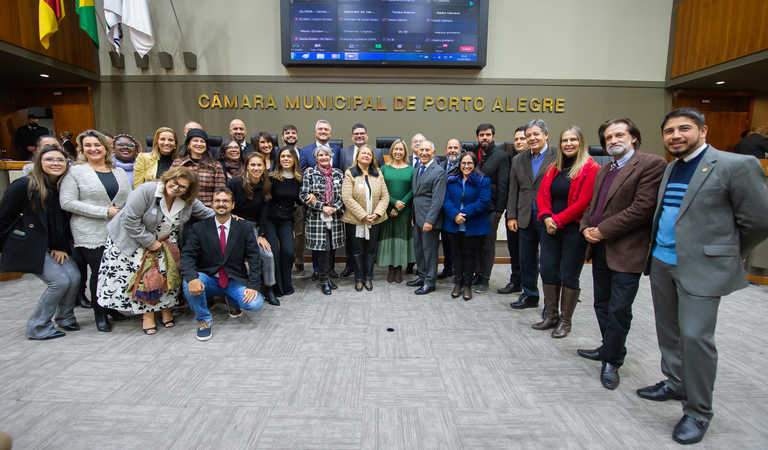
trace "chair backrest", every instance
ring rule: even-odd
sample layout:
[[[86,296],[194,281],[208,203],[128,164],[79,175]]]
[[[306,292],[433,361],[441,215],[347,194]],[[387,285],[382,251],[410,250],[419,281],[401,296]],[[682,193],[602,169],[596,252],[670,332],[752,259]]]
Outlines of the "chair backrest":
[[[395,141],[403,138],[395,137],[376,137],[376,147],[382,150],[383,154],[388,155],[392,144]]]
[[[343,140],[337,139],[332,139],[330,140],[329,141],[329,145],[336,145],[342,148],[344,147],[343,142]]]
[[[588,152],[595,162],[602,166],[610,162],[614,159],[609,155],[607,155],[601,145],[590,145],[588,148]]]
[[[477,142],[475,141],[460,141],[460,144],[462,148],[466,151],[472,151],[477,144]]]
[[[151,152],[152,150],[154,138],[154,135],[147,135],[146,138],[146,146],[144,150],[144,152]]]

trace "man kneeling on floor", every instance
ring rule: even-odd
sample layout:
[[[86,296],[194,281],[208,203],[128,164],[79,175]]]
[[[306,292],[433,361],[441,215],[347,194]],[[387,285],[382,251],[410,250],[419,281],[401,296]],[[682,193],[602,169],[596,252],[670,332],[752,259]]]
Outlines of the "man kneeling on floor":
[[[206,296],[224,295],[229,306],[229,316],[236,318],[243,314],[241,310],[258,311],[263,305],[263,298],[257,289],[260,284],[261,262],[257,241],[250,222],[240,220],[232,220],[231,212],[234,206],[232,191],[226,188],[219,188],[214,191],[213,204],[215,216],[196,223],[184,235],[185,242],[181,255],[181,269],[184,280],[184,292],[197,321],[197,339],[201,341],[209,340],[212,335],[211,328],[212,316],[207,307]],[[246,258],[249,263],[246,271]]]

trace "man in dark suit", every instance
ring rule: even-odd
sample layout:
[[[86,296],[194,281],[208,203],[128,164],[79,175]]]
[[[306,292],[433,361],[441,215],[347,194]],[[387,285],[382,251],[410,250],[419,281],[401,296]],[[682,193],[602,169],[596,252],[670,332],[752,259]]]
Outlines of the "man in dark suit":
[[[334,153],[334,157],[332,163],[332,167],[337,167],[338,163],[337,160],[340,148],[338,145],[332,145],[328,143],[332,135],[332,130],[328,121],[322,119],[317,121],[315,128],[315,132],[316,142],[300,149],[300,166],[302,171],[304,171],[309,167],[313,167],[317,165],[313,155],[315,148],[321,145],[329,145]]]
[[[37,140],[43,136],[49,135],[50,133],[46,127],[38,125],[38,118],[33,114],[29,114],[27,118],[29,122],[16,130],[16,142],[21,151],[21,157],[25,160],[29,160],[33,158]]]
[[[332,166],[337,168],[337,160],[340,148],[338,145],[332,145],[328,143],[332,135],[331,125],[328,121],[321,119],[316,122],[315,131],[316,142],[300,149],[300,167],[302,172],[308,168],[316,166],[316,162],[314,156],[314,150],[321,145],[327,145],[331,148],[333,153]],[[339,274],[334,269],[335,250],[332,250],[331,261],[331,272],[330,276],[333,278],[339,278]],[[319,277],[317,260],[316,262],[313,257],[312,266],[313,264],[313,273],[311,277],[311,281],[317,281]]]
[[[583,215],[580,226],[581,232],[589,243],[586,259],[592,259],[594,299],[594,308],[602,336],[602,345],[594,349],[580,349],[576,352],[584,358],[602,361],[600,380],[604,387],[611,389],[618,387],[620,381],[618,369],[622,366],[626,355],[625,343],[631,325],[632,307],[638,288],[650,240],[651,221],[656,202],[657,192],[666,163],[662,157],[640,152],[641,132],[629,118],[615,118],[601,125],[598,132],[602,148],[615,160],[599,168],[596,178],[591,203]]]
[[[247,132],[246,126],[242,120],[238,119],[235,119],[230,122],[228,131],[231,137],[237,142],[240,147],[243,157],[254,151],[254,146],[246,140]]]
[[[661,126],[665,149],[676,159],[668,165],[661,181],[652,232],[652,246],[647,258],[646,273],[650,275],[658,341],[661,352],[661,369],[667,380],[638,390],[637,394],[642,398],[659,401],[681,399],[684,415],[674,428],[672,438],[680,444],[692,444],[702,440],[713,416],[712,401],[718,359],[714,336],[720,298],[748,285],[742,261],[746,254],[768,237],[768,194],[764,172],[755,157],[718,151],[706,143],[707,128],[703,114],[696,108],[681,108],[668,113]]]
[[[452,138],[447,141],[446,146],[446,159],[439,163],[441,167],[445,170],[448,177],[455,174],[458,174],[460,169],[459,164],[459,156],[462,150],[459,139]],[[453,253],[449,233],[442,229],[440,235],[443,249],[444,261],[444,267],[442,272],[436,276],[439,279],[444,279],[454,275],[453,266]]]
[[[546,123],[540,118],[527,123],[525,134],[529,149],[514,159],[510,169],[509,192],[507,206],[507,225],[511,231],[517,231],[520,239],[520,253],[521,279],[523,292],[517,301],[511,303],[510,306],[515,309],[534,308],[538,306],[539,300],[538,284],[539,266],[539,245],[544,225],[537,218],[538,213],[536,203],[538,192],[547,167],[556,160],[557,148],[549,146],[547,142],[548,134]]]
[[[734,153],[754,156],[759,159],[765,159],[766,155],[768,152],[768,128],[761,126],[754,131],[750,130],[747,130],[741,134],[742,139],[738,142],[734,148]]]
[[[343,173],[354,164],[358,149],[368,143],[369,136],[365,125],[358,123],[353,126],[351,138],[354,144],[343,148],[339,151],[335,161],[336,165],[334,167],[338,169]],[[350,253],[353,246],[355,225],[345,224],[346,232],[345,238],[346,240],[345,247]],[[341,272],[340,277],[344,278],[353,274],[354,270],[351,257],[346,257],[345,269]],[[376,162],[379,168],[384,165],[384,159],[380,148],[372,148]]]
[[[511,271],[509,283],[504,287],[496,291],[502,294],[510,294],[522,291],[522,287],[520,267],[519,240],[518,232],[506,227],[507,246],[510,257],[510,267]],[[515,130],[512,149],[507,149],[510,156],[510,168],[515,157],[529,149],[525,135],[525,126],[520,126]]]
[[[415,291],[415,295],[423,295],[435,291],[438,259],[439,231],[442,227],[443,217],[443,202],[445,197],[447,178],[446,172],[440,167],[435,158],[435,148],[433,143],[429,141],[420,142],[418,153],[420,164],[413,177],[413,190],[414,194],[413,207],[414,239],[418,278],[407,283],[408,286],[421,286]]]
[[[196,223],[185,234],[185,242],[181,255],[181,271],[185,295],[197,321],[197,339],[203,341],[210,340],[212,316],[207,307],[206,296],[225,295],[230,308],[229,317],[238,317],[243,314],[241,310],[258,311],[263,305],[263,297],[258,291],[260,285],[261,263],[258,244],[251,224],[247,221],[233,220],[231,214],[234,205],[232,192],[226,187],[215,189],[213,200],[215,216]],[[248,270],[246,270],[246,258],[248,262]]]
[[[73,133],[67,131],[63,131],[60,135],[61,144],[62,148],[66,151],[69,157],[74,160],[76,156],[76,149],[74,145],[71,141],[73,137]]]
[[[490,179],[491,191],[491,202],[488,208],[488,216],[491,232],[485,237],[482,247],[478,253],[478,269],[472,284],[476,286],[475,293],[483,293],[487,292],[495,259],[496,234],[499,222],[507,205],[509,190],[510,158],[506,152],[496,147],[495,142],[495,127],[489,123],[483,123],[476,128],[476,137],[478,144],[472,151],[478,155],[480,172]]]

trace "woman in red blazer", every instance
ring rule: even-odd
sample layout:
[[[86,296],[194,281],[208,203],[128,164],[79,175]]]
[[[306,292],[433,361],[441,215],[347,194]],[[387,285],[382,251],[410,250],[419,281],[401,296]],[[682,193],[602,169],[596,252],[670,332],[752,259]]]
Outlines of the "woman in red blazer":
[[[587,242],[579,232],[579,223],[592,198],[594,183],[599,166],[589,155],[582,130],[577,126],[569,126],[560,134],[560,149],[556,161],[549,166],[542,181],[537,199],[538,219],[545,224],[546,232],[542,234],[540,268],[544,294],[546,315],[542,321],[532,325],[535,330],[546,330],[554,327],[552,338],[564,338],[571,331],[571,319],[580,295],[579,280],[585,257]],[[560,297],[562,289],[562,302]]]

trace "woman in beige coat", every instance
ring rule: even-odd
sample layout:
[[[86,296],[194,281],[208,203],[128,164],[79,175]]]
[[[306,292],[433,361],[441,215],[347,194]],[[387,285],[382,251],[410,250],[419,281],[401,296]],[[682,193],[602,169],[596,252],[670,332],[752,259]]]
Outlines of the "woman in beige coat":
[[[372,148],[366,144],[358,149],[354,164],[345,173],[345,178],[342,188],[342,197],[345,207],[345,211],[341,221],[354,225],[354,236],[352,240],[352,248],[348,250],[348,257],[351,256],[355,275],[355,287],[358,292],[362,291],[364,281],[366,290],[371,291],[373,288],[372,284],[373,268],[376,258],[380,225],[387,217],[386,211],[390,200],[388,191],[383,177],[377,166]]]

